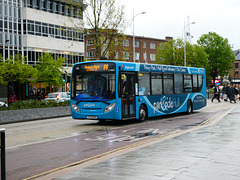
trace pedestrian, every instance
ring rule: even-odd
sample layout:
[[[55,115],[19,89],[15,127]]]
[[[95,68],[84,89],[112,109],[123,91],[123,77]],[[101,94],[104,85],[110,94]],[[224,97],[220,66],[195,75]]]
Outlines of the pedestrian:
[[[235,83],[233,86],[234,98],[236,101],[237,97],[238,93],[239,93],[237,88]]]
[[[234,89],[231,85],[230,87],[230,84],[229,84],[226,90],[226,93],[230,101],[231,104],[233,100],[236,104],[236,101],[234,97]]]
[[[42,97],[41,89],[38,89],[37,92],[37,100],[40,101],[41,101],[41,95]]]
[[[220,99],[220,90],[218,85],[216,84],[214,88],[214,96],[211,101],[212,101],[212,103],[215,98],[219,101],[217,102],[221,102]]]
[[[222,89],[222,95],[221,99],[223,99],[226,92],[226,85],[225,83]]]
[[[227,97],[230,101],[231,103],[231,88],[229,83],[227,87],[226,86],[226,91],[225,92],[227,96],[226,100],[227,102]]]
[[[238,91],[237,98],[237,100],[238,98],[240,102],[240,87],[238,83],[236,86],[236,87]]]

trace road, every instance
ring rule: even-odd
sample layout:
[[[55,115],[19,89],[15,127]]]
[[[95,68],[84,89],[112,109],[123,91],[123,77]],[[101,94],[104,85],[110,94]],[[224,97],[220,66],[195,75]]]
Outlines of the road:
[[[190,115],[179,114],[152,119],[143,123],[137,123],[132,121],[124,122],[108,122],[104,125],[100,125],[95,121],[88,120],[86,121],[76,121],[69,117],[19,123],[5,125],[1,125],[0,128],[6,128],[7,162],[7,179],[22,179],[30,177],[37,178],[39,174],[43,173],[42,176],[57,168],[65,168],[87,162],[90,159],[98,158],[115,152],[120,150],[123,151],[132,147],[131,146],[137,147],[136,143],[141,142],[142,145],[145,141],[153,141],[156,137],[160,138],[167,135],[177,133],[201,125],[205,122],[216,120],[217,115],[222,113],[234,106],[238,106],[238,104],[232,104],[225,102],[219,103],[215,102],[213,103],[209,102],[207,107],[200,110]]]

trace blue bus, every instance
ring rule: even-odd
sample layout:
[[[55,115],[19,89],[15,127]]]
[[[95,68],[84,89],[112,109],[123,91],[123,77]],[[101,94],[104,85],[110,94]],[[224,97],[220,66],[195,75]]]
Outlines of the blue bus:
[[[72,117],[75,119],[87,119],[103,121],[106,120],[117,120],[136,119],[143,121],[150,117],[183,112],[190,113],[206,106],[206,77],[204,68],[185,67],[179,66],[152,64],[134,63],[118,61],[102,60],[77,63],[73,65],[71,80],[71,97],[70,104]]]

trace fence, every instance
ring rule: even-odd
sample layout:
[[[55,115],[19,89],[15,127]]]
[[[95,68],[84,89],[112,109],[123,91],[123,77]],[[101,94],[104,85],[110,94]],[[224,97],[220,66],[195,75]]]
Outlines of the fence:
[[[0,140],[2,141],[0,141],[1,157],[1,180],[6,180],[6,164],[5,149],[5,129],[0,129],[0,137],[1,135]]]

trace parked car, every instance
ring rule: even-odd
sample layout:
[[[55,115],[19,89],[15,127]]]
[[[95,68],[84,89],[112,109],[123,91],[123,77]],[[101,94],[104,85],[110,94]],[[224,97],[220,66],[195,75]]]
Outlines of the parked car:
[[[0,101],[0,107],[8,107],[8,104]]]
[[[45,101],[54,101],[59,102],[70,101],[70,93],[68,92],[55,92],[53,93],[49,93],[45,99]]]

